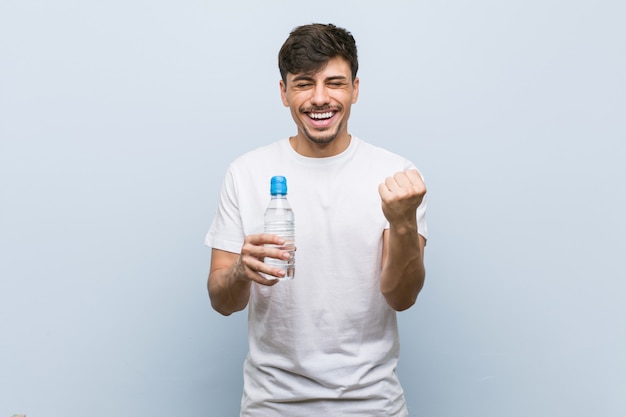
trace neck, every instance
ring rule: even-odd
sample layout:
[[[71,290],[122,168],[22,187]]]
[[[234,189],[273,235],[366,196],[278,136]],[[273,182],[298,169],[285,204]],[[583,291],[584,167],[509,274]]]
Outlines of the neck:
[[[293,149],[299,154],[306,157],[321,158],[331,157],[339,154],[345,151],[349,146],[351,142],[351,135],[347,134],[339,136],[330,142],[321,144],[314,142],[300,134],[289,138],[290,142]]]

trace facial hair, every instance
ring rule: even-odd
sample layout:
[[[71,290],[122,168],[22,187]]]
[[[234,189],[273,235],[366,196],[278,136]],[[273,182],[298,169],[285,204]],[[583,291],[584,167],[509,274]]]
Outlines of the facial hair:
[[[338,136],[341,129],[341,125],[338,125],[334,132],[331,131],[327,132],[318,132],[325,135],[322,136],[318,135],[314,136],[308,129],[307,127],[303,127],[303,132],[306,138],[312,142],[321,145],[325,145],[330,143],[334,141]]]
[[[334,131],[315,131],[319,134],[316,136],[314,136],[307,126],[303,124],[302,129],[304,134],[307,139],[312,142],[319,145],[326,145],[334,141],[338,137],[339,133],[342,129],[343,125],[343,121],[341,121],[336,127]],[[316,109],[319,111],[323,111],[327,108],[320,108],[322,109]]]

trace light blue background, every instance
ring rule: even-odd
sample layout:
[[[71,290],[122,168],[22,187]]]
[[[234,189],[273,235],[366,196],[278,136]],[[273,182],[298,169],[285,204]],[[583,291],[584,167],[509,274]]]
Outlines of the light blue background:
[[[205,288],[210,256],[202,241],[214,212],[219,186],[229,161],[247,150],[294,133],[291,117],[279,101],[276,53],[292,27],[309,22],[333,22],[352,31],[360,48],[361,97],[353,111],[350,132],[411,158],[423,171],[429,188],[427,283],[415,307],[399,315],[403,351],[399,370],[412,416],[539,417],[626,416],[626,319],[624,259],[626,160],[626,7],[622,1],[547,0],[412,2],[213,2],[194,0],[165,1],[1,0],[0,11],[0,417],[25,412],[28,417],[195,416],[236,416],[241,392],[241,365],[246,352],[245,312],[225,318],[211,310]]]

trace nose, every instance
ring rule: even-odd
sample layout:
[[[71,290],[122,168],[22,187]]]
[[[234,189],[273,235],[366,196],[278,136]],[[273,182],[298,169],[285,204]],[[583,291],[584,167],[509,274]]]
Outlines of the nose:
[[[316,106],[320,106],[325,105],[329,103],[329,96],[327,87],[322,83],[320,83],[315,86],[313,90],[312,89],[311,103]]]

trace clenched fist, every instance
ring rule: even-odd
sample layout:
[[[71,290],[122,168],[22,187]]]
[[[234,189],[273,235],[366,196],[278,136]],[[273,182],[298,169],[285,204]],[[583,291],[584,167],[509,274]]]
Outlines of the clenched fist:
[[[414,224],[416,220],[416,210],[421,203],[426,193],[426,188],[420,174],[415,170],[408,170],[403,172],[398,172],[391,177],[387,177],[384,183],[380,184],[378,189],[382,202],[382,209],[385,216],[390,224],[400,224],[405,223]]]

